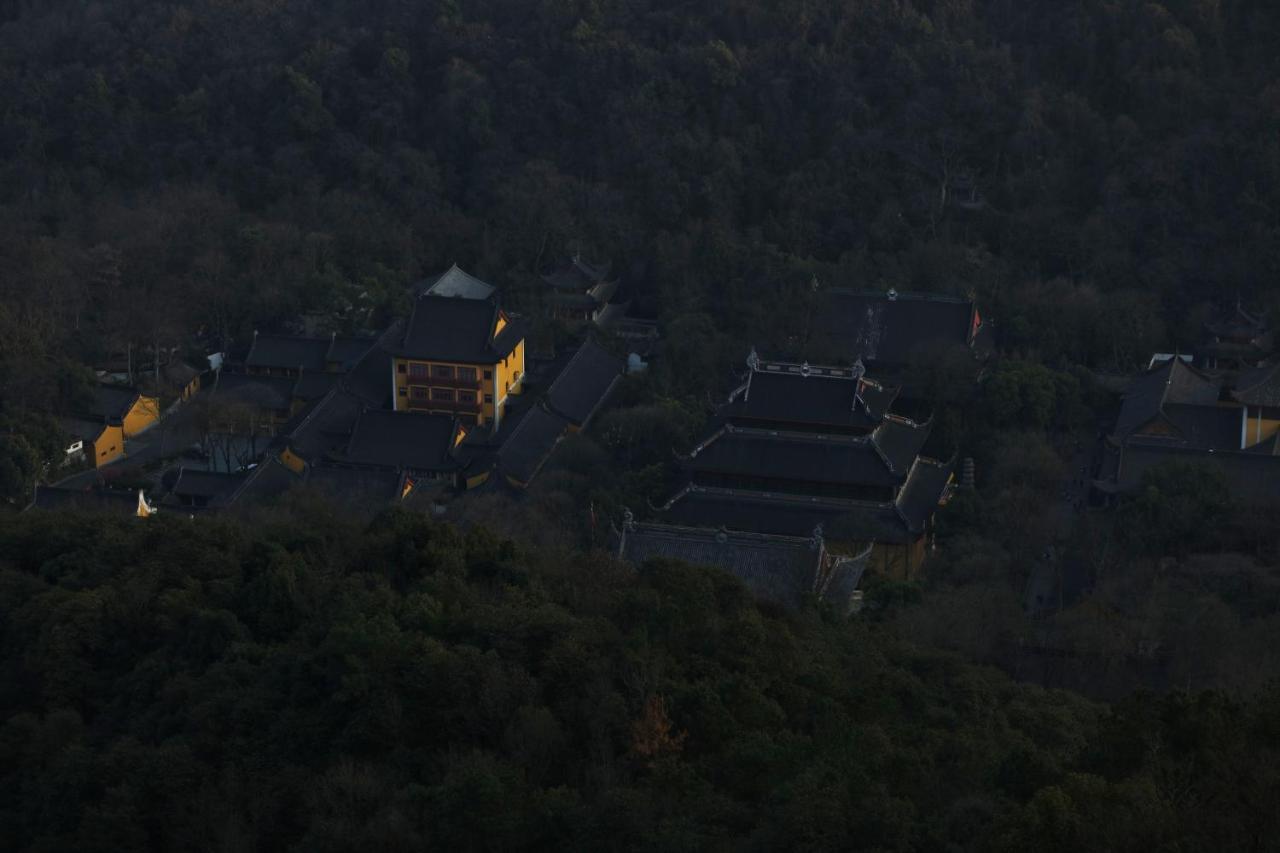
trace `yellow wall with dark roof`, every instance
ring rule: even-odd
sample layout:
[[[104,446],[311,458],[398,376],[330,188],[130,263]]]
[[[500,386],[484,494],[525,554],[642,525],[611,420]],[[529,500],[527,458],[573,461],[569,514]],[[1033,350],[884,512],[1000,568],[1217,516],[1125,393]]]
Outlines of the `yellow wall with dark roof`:
[[[393,359],[394,407],[396,411],[412,411],[475,414],[479,425],[486,425],[501,419],[508,394],[521,394],[525,369],[525,343],[522,338],[508,356],[495,364],[435,361],[397,358]],[[476,396],[476,409],[459,406],[456,400],[458,391],[474,392]],[[475,386],[460,387],[456,378],[459,369],[475,371]],[[433,400],[429,397],[436,388],[449,390],[454,396],[454,400]],[[433,382],[435,367],[448,368],[455,378]],[[413,365],[421,365],[427,375],[420,377],[412,377]],[[413,398],[413,387],[425,389],[426,398]]]
[[[1275,436],[1280,430],[1280,417],[1275,416],[1279,413],[1274,409],[1262,408],[1255,406],[1249,406],[1247,422],[1245,430],[1245,447],[1252,446]]]
[[[160,413],[159,398],[140,395],[134,403],[123,419],[123,434],[125,438],[132,438],[159,420]]]
[[[104,425],[101,432],[91,440],[86,442],[87,448],[86,456],[94,467],[105,465],[121,457],[124,451],[124,432],[121,426]]]

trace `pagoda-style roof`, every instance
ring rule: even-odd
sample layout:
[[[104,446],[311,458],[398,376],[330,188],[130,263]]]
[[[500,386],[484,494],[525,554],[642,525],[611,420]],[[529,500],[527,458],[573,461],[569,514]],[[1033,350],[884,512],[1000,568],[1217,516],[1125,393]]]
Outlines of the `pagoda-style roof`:
[[[797,610],[809,596],[829,600],[848,611],[870,553],[870,548],[853,558],[836,557],[826,551],[820,526],[805,538],[665,524],[636,523],[628,519],[616,536],[618,557],[637,564],[656,559],[678,560],[692,564],[718,567],[738,577],[756,597]]]
[[[1216,406],[1220,393],[1220,381],[1204,374],[1183,362],[1180,358],[1174,357],[1159,364],[1134,379],[1123,397],[1121,408],[1113,435],[1116,440],[1122,441],[1157,418],[1167,418],[1166,406],[1173,404],[1189,406]]]
[[[1247,405],[1267,407],[1280,407],[1280,358],[1271,363],[1242,372],[1236,380],[1234,389],[1229,393],[1232,398]]]
[[[916,456],[929,436],[929,426],[893,416],[883,420],[870,435],[850,436],[736,427],[728,423],[690,452],[685,464],[691,471],[804,482],[890,487],[898,486],[904,481]]]
[[[865,377],[861,362],[846,368],[777,362],[762,362],[752,352],[745,381],[730,395],[728,402],[720,411],[721,416],[738,426],[773,425],[783,428],[817,432],[862,433],[871,430],[883,420],[898,393],[898,388],[884,386]]]
[[[611,266],[608,264],[592,264],[575,255],[563,266],[541,277],[543,281],[556,291],[571,293],[586,293],[598,285],[607,282]]]
[[[822,524],[829,541],[870,541],[890,543],[906,543],[916,538],[892,502],[848,500],[737,489],[705,487],[690,484],[678,492],[661,508],[664,519],[678,524],[783,535],[800,536],[818,524]]]
[[[457,297],[484,301],[493,298],[497,291],[495,287],[465,272],[455,263],[445,272],[418,285],[417,290],[419,295],[429,294],[446,297]]]
[[[525,335],[524,325],[520,321],[508,318],[493,298],[485,300],[443,296],[427,293],[416,300],[396,354],[401,357],[475,364],[494,364],[511,354]]]
[[[1221,341],[1255,345],[1259,345],[1265,337],[1269,345],[1269,330],[1266,315],[1246,311],[1238,300],[1232,308],[1221,312],[1205,324],[1206,331]]]

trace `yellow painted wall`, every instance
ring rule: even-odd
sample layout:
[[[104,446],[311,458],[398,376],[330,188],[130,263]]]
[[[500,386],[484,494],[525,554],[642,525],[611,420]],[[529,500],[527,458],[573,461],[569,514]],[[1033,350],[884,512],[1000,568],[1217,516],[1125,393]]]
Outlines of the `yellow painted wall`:
[[[158,397],[140,396],[123,419],[123,431],[125,438],[131,438],[159,420],[160,412],[160,406]]]
[[[500,420],[499,406],[505,406],[504,394],[521,394],[525,369],[525,343],[522,339],[509,356],[496,364],[480,364],[402,359],[393,359],[392,372],[394,387],[394,408],[398,411],[410,411],[410,383],[409,364],[413,363],[426,365],[428,372],[436,365],[447,366],[456,369],[460,367],[476,369],[479,388],[477,392],[480,405],[477,422],[482,426],[491,423],[496,417]],[[412,410],[427,412],[435,411],[452,412],[453,408],[447,403],[441,403],[441,408],[420,407]],[[490,379],[484,379],[484,373],[487,369],[493,373]],[[418,380],[416,384],[430,385],[430,377],[426,381]],[[492,395],[492,402],[486,402],[486,395]],[[404,372],[400,369],[403,364]]]
[[[1259,418],[1260,410],[1256,407],[1249,407],[1249,415],[1246,429],[1245,446],[1251,446],[1275,436],[1280,429],[1280,419],[1266,417],[1265,413]]]
[[[104,426],[102,432],[90,442],[87,443],[86,456],[95,468],[109,463],[121,457],[124,452],[124,433],[121,426]]]
[[[848,543],[838,542],[827,542],[828,551],[837,554],[851,556],[861,553],[869,543],[873,545],[872,552],[868,557],[867,570],[895,580],[904,581],[912,580],[916,577],[925,555],[925,541],[923,537],[910,544],[877,542],[873,543],[859,542]]]

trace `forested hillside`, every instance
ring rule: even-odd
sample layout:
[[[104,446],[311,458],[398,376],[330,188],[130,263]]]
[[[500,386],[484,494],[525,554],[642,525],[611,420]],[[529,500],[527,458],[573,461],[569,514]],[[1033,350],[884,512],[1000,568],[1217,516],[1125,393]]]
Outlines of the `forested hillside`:
[[[1280,252],[1279,16],[1272,5],[1244,0],[1165,2],[711,2],[519,2],[123,0],[93,4],[6,2],[0,32],[0,83],[7,95],[0,127],[0,362],[8,407],[47,403],[65,358],[108,355],[201,330],[232,342],[299,312],[394,304],[407,280],[457,260],[517,292],[540,265],[573,243],[615,260],[649,309],[674,319],[673,338],[705,339],[694,312],[711,313],[723,334],[778,345],[799,327],[811,275],[826,284],[978,293],[1010,349],[1124,369],[1199,332],[1197,309],[1213,298],[1270,300]]]
[[[729,574],[658,562],[637,573],[602,554],[540,552],[396,511],[362,529],[305,505],[253,527],[161,517],[148,525],[39,514],[0,522],[0,775],[0,837],[14,850],[602,850],[1265,850],[1278,832],[1280,733],[1274,694],[1244,704],[1217,694],[1134,698],[1109,710],[1063,692],[1047,692],[812,611],[793,617],[761,611]]]
[[[1213,308],[1238,304],[1280,318],[1280,5],[1262,0],[704,0],[115,0],[81,3],[0,0],[0,748],[0,847],[24,850],[757,849],[941,851],[1272,850],[1280,833],[1280,583],[1277,509],[1255,507],[1201,469],[1160,470],[1105,513],[1083,509],[1065,484],[1088,491],[1080,443],[1111,427],[1123,376],[1199,342]],[[531,321],[530,345],[570,334],[538,311],[537,276],[575,251],[612,264],[635,315],[660,322],[650,370],[624,379],[590,428],[569,437],[528,490],[471,492],[424,513],[360,506],[362,522],[295,492],[265,510],[123,519],[18,512],[38,482],[64,476],[68,444],[56,417],[77,412],[102,364],[243,352],[256,331],[369,336],[407,314],[410,284],[456,263],[502,289],[503,306]],[[976,481],[941,511],[922,578],[865,577],[865,609],[850,621],[811,603],[795,614],[759,607],[731,575],[665,561],[631,567],[598,550],[625,509],[656,506],[674,492],[673,460],[691,447],[749,349],[799,362],[823,290],[838,287],[974,296],[993,349],[976,386],[974,358],[912,367],[939,459],[973,460]],[[147,481],[139,465],[114,479],[127,504]],[[1028,607],[1036,571],[1054,600]]]

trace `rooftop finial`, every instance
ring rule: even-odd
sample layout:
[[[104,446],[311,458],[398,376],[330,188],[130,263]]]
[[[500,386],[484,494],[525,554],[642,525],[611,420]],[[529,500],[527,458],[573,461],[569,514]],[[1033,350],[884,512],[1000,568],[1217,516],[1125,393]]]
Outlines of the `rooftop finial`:
[[[810,537],[810,548],[813,550],[820,550],[823,544],[824,530],[822,523],[817,523]]]
[[[624,529],[629,531],[634,530],[635,524],[634,515],[630,509],[624,506],[623,511],[623,525]]]
[[[810,374],[811,370],[809,363],[806,360],[802,365],[800,371],[802,375],[807,376]]]
[[[860,355],[856,357],[852,366],[852,377],[856,382],[860,382],[864,377],[866,373],[866,367]]]
[[[898,294],[896,288],[891,287],[888,292],[887,295],[889,301],[896,301]]]
[[[759,369],[760,363],[760,358],[754,346],[752,346],[746,360],[746,363],[750,370],[755,371]]]

